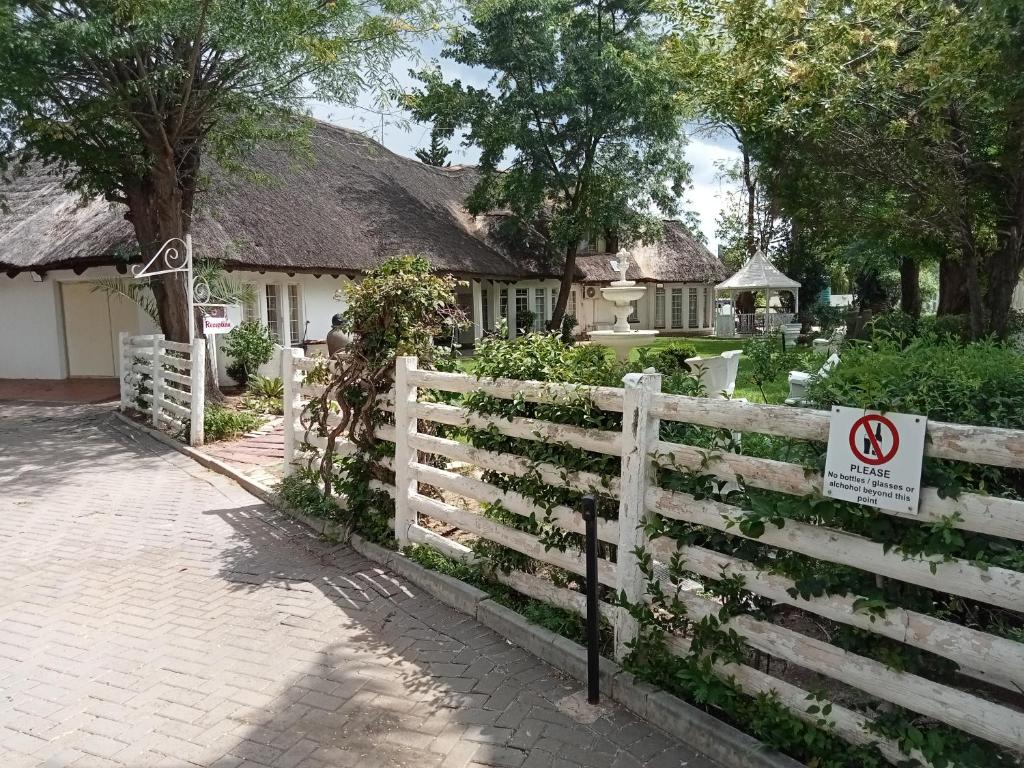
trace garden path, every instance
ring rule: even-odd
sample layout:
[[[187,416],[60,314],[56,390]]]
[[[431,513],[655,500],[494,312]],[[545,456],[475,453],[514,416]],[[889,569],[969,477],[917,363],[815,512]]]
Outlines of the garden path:
[[[613,705],[580,723],[563,702],[580,687],[483,626],[439,603],[397,576],[374,565],[345,546],[332,547],[223,478],[115,419],[109,407],[0,404],[0,652],[0,747],[4,768],[150,768],[348,768],[462,768],[466,766],[711,768],[714,764]]]

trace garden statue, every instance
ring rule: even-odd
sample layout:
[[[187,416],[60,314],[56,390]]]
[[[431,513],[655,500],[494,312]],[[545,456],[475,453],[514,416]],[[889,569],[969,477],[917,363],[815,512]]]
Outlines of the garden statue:
[[[342,329],[343,315],[339,313],[332,316],[332,328],[328,333],[326,339],[329,357],[334,357],[336,353],[344,350],[350,343],[350,336]]]

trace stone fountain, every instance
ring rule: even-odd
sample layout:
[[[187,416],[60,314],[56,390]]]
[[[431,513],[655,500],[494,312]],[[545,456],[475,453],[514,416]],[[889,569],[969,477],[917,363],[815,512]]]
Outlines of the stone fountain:
[[[612,348],[619,360],[628,360],[629,351],[635,347],[649,343],[659,333],[654,330],[635,330],[630,328],[628,321],[632,302],[640,299],[647,291],[647,286],[638,286],[635,281],[626,279],[626,275],[629,264],[629,252],[620,250],[617,260],[610,262],[613,269],[620,273],[620,280],[612,281],[609,287],[602,288],[601,292],[604,299],[614,304],[616,312],[616,320],[611,330],[590,331],[588,335],[592,342]]]

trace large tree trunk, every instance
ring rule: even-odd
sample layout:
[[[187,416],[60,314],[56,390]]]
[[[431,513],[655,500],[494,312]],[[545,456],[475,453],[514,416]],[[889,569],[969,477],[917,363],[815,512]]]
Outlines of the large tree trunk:
[[[920,267],[914,258],[905,257],[901,260],[900,269],[901,291],[900,307],[903,312],[915,318],[920,317],[922,306],[920,287]]]
[[[1008,242],[987,260],[987,277],[988,281],[987,302],[991,332],[1001,339],[1005,338],[1010,329],[1009,325],[1013,293],[1020,279],[1021,271],[1024,266],[1024,248],[1019,238],[1011,237]]]
[[[566,310],[575,275],[575,263],[578,246],[576,241],[566,247],[565,256],[565,262],[558,295],[548,328],[553,331],[559,330]]]
[[[144,262],[153,257],[168,240],[178,238],[183,239],[189,228],[191,217],[195,183],[199,165],[199,154],[195,149],[184,157],[177,158],[155,149],[156,159],[146,175],[125,185],[129,211],[128,217],[132,222]],[[189,323],[198,324],[196,318],[190,317],[186,273],[180,272],[158,276],[151,281],[161,330],[169,341],[189,342]],[[223,399],[212,363],[211,356],[207,354],[206,377],[206,398],[217,403]],[[164,269],[162,259],[153,269]],[[203,335],[200,328],[196,336]],[[183,255],[183,245],[178,248]]]
[[[954,257],[948,255],[941,258],[939,265],[939,296],[937,310],[937,315],[966,315],[969,311],[969,301],[966,276],[963,264]]]

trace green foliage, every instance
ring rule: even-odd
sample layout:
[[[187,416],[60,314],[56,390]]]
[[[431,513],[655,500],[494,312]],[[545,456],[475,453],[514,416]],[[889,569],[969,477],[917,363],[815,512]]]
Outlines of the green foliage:
[[[0,88],[5,104],[0,149],[19,148],[65,169],[70,186],[115,199],[130,195],[133,183],[164,162],[166,152],[187,160],[176,178],[183,188],[194,191],[200,151],[229,164],[244,156],[254,142],[303,129],[300,124],[283,125],[281,117],[303,112],[309,98],[348,102],[368,82],[380,81],[388,72],[390,58],[408,47],[410,33],[432,22],[429,10],[412,0],[391,0],[371,6],[352,0],[327,3],[250,0],[170,0],[148,3],[85,3],[44,4],[11,0],[0,7]]]
[[[416,149],[414,153],[417,158],[425,164],[437,167],[445,167],[450,165],[448,158],[451,153],[445,142],[446,134],[451,135],[450,131],[441,131],[435,126],[430,133],[430,143],[429,147]]]
[[[467,203],[471,213],[510,211],[508,233],[547,261],[571,274],[578,245],[613,231],[623,243],[660,237],[660,219],[651,213],[651,202],[667,216],[678,213],[678,198],[688,181],[689,168],[683,157],[684,135],[681,129],[685,101],[676,95],[677,81],[666,65],[668,26],[658,7],[642,0],[598,1],[529,0],[497,3],[485,0],[467,2],[468,23],[452,34],[442,56],[460,65],[483,70],[490,79],[485,89],[445,79],[436,67],[418,73],[422,86],[405,97],[415,119],[466,131],[466,143],[480,148],[479,179]],[[568,295],[562,291],[553,321],[557,330]]]
[[[305,381],[325,386],[322,395],[309,401],[299,420],[310,433],[326,439],[326,448],[319,454],[309,445],[306,475],[318,484],[324,496],[342,496],[346,499],[345,539],[353,529],[378,544],[394,541],[388,518],[393,514],[394,503],[386,493],[374,487],[375,481],[393,483],[392,474],[380,462],[394,453],[393,444],[375,439],[375,430],[391,418],[377,400],[393,387],[397,355],[416,355],[421,369],[454,367],[450,351],[436,348],[433,340],[442,332],[465,321],[455,301],[453,277],[432,275],[428,261],[420,256],[399,256],[390,258],[348,289],[348,304],[339,326],[353,337],[344,354],[325,361],[306,374]],[[337,440],[348,440],[356,446],[356,451],[341,457],[336,450]]]
[[[259,368],[269,362],[272,358],[275,341],[268,328],[257,321],[248,321],[240,324],[229,332],[225,338],[224,352],[234,360],[227,368],[228,374],[242,386],[246,386],[250,378],[258,373]]]
[[[575,342],[574,334],[574,330],[578,323],[578,319],[575,314],[567,313],[562,318],[560,334],[560,340],[565,344],[570,345]]]
[[[517,612],[530,622],[582,645],[586,643],[586,620],[581,614],[555,607],[545,602],[527,597],[494,581],[482,567],[457,562],[424,545],[413,545],[403,551],[409,559],[427,568],[463,581],[487,592],[491,599]],[[614,648],[613,631],[606,621],[602,619],[599,650],[602,655],[608,657],[612,655]]]
[[[284,388],[282,379],[278,377],[266,377],[258,375],[249,379],[247,385],[247,392],[243,400],[245,407],[251,410],[261,413],[283,414],[283,404]]]
[[[298,472],[282,479],[275,490],[278,497],[284,506],[313,518],[332,520],[337,520],[341,515],[341,511],[335,501],[324,496],[316,483],[311,481],[307,473]]]
[[[991,343],[978,343],[966,345],[942,343],[926,337],[911,341],[908,345],[890,344],[875,350],[865,345],[851,345],[844,353],[842,362],[828,377],[811,384],[809,396],[819,407],[826,408],[836,404],[925,415],[931,420],[1024,429],[1024,357],[1015,350]]]
[[[204,435],[206,442],[214,442],[236,437],[259,428],[263,424],[263,419],[253,414],[208,404],[204,411]]]
[[[686,360],[698,356],[697,348],[691,343],[680,341],[674,341],[664,345],[642,347],[638,348],[638,365],[643,369],[652,367],[662,374],[669,375],[681,372],[688,373],[691,369]]]
[[[430,366],[440,361],[440,351],[434,344],[434,338],[449,332],[453,326],[460,327],[466,323],[465,315],[454,302],[455,281],[452,277],[432,274],[429,262],[422,256],[407,255],[389,258],[377,268],[368,272],[363,280],[346,286],[348,306],[343,316],[342,330],[355,335],[355,346],[360,353],[368,355],[367,362],[377,365],[398,355],[416,355],[423,366]]]

